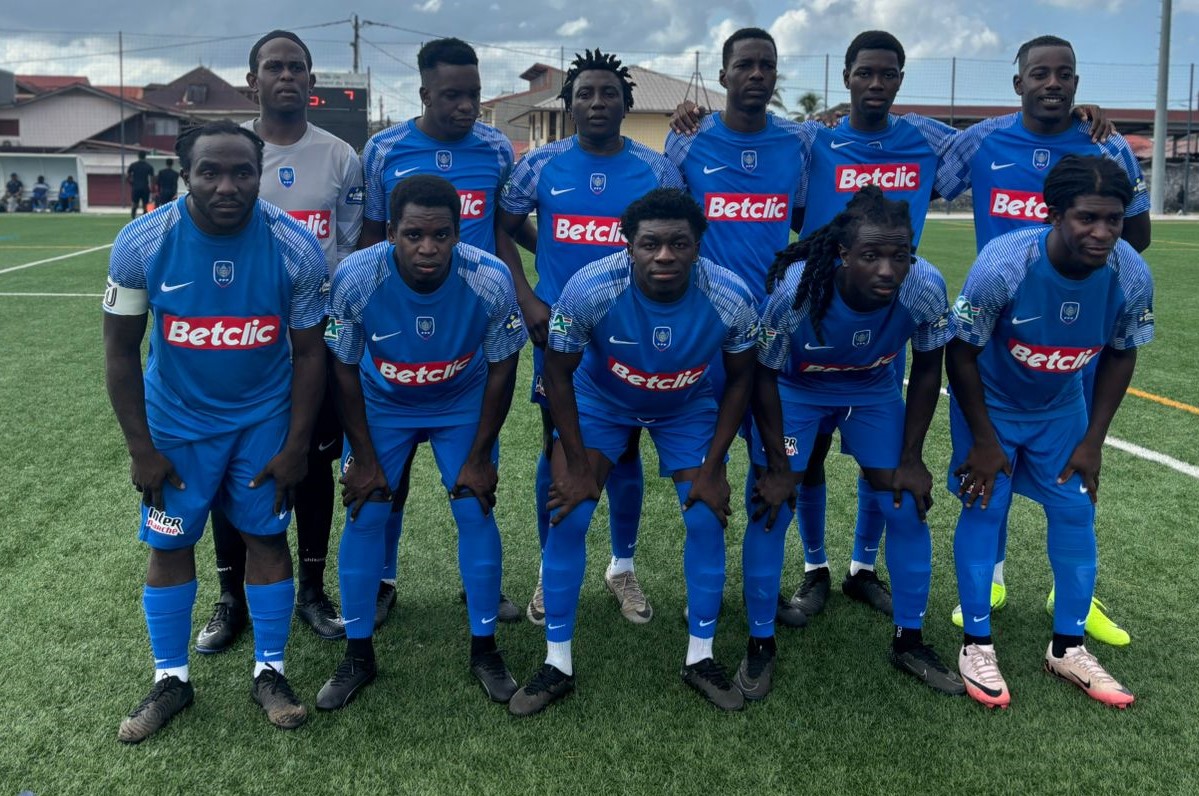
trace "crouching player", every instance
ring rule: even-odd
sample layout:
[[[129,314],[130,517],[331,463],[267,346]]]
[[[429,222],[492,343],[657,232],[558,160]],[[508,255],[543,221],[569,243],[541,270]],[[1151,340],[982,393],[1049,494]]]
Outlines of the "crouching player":
[[[620,220],[629,248],[586,266],[569,279],[552,311],[543,380],[558,437],[552,458],[551,527],[543,554],[543,578],[548,650],[545,664],[508,704],[513,715],[533,715],[574,689],[571,643],[586,559],[585,537],[606,479],[625,450],[631,429],[646,428],[658,452],[661,475],[673,477],[685,525],[684,562],[691,636],[681,677],[720,709],[739,710],[745,701],[713,658],[713,641],[725,577],[724,527],[731,510],[724,460],[749,401],[758,323],[750,291],[736,275],[697,254],[706,222],[698,204],[681,190],[661,188],[629,204]],[[718,352],[722,352],[728,382],[718,407],[707,371]]]
[[[414,444],[430,441],[458,530],[458,558],[471,628],[470,669],[492,700],[506,703],[518,687],[494,642],[501,573],[501,539],[494,517],[499,432],[511,406],[519,351],[528,340],[511,277],[502,262],[482,250],[459,242],[460,200],[454,185],[439,177],[420,174],[397,184],[391,194],[387,241],[355,253],[342,262],[333,281],[327,342],[337,359],[334,369],[347,440],[343,501],[349,508],[339,551],[339,577],[347,645],[345,657],[317,695],[318,709],[344,708],[377,674],[372,640],[377,591],[384,563],[385,532],[391,500]]]
[[[128,224],[114,243],[105,300],[104,333],[108,391],[130,453],[133,484],[143,495],[141,539],[151,547],[143,604],[156,666],[154,689],[120,725],[118,740],[135,744],[159,729],[194,699],[188,671],[188,646],[197,587],[194,550],[213,507],[219,506],[242,533],[246,551],[246,598],[254,632],[255,662],[252,694],[274,725],[288,729],[300,726],[308,715],[282,674],[295,595],[291,559],[286,540],[294,489],[304,476],[310,436],[326,378],[322,340],[326,273],[323,254],[312,235],[282,211],[257,199],[264,144],[257,134],[222,120],[181,135],[175,148],[190,194]],[[153,316],[150,349],[143,380],[140,352],[149,310]]]
[[[757,503],[744,540],[744,577],[750,638],[747,656],[737,674],[738,685],[749,698],[764,698],[770,689],[775,650],[773,620],[783,561],[785,534],[816,434],[839,428],[845,449],[856,458],[888,527],[886,561],[892,577],[894,634],[889,660],[943,694],[962,694],[962,682],[921,638],[931,576],[931,536],[924,514],[931,505],[932,477],[922,461],[923,443],[938,400],[948,309],[943,278],[932,264],[912,255],[913,230],[907,202],[888,200],[876,186],[863,188],[830,223],[779,253],[766,280],[771,293],[764,312],[754,399],[756,429],[751,452],[757,477],[750,503]],[[906,408],[890,365],[910,339],[913,351]]]
[[[1082,688],[1093,699],[1122,708],[1134,702],[1134,696],[1117,682],[1084,646],[1084,630],[1096,580],[1097,561],[1094,522],[1102,443],[1132,377],[1138,347],[1153,340],[1153,282],[1144,260],[1121,237],[1125,212],[1135,193],[1124,169],[1103,157],[1069,155],[1054,166],[1043,185],[1049,225],[1017,231],[996,238],[981,251],[954,306],[947,369],[952,392],[950,416],[953,451],[947,486],[964,499],[953,546],[965,629],[958,667],[971,697],[990,707],[1008,705],[1011,697],[998,665],[990,628],[990,587],[998,535],[1014,490],[1042,504],[1048,521],[1048,554],[1055,581],[1054,633],[1043,663],[1047,671]],[[1099,357],[1089,418],[1083,399],[1083,370]]]

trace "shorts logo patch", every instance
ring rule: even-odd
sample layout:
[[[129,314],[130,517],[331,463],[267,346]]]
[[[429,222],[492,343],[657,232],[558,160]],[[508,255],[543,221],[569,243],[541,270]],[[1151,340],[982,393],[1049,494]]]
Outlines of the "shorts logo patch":
[[[449,171],[452,167],[452,152],[449,150],[437,150],[435,154],[435,162],[438,169],[442,171]]]
[[[952,308],[952,313],[955,319],[961,323],[967,325],[972,325],[976,316],[980,308],[972,306],[967,296],[961,295],[955,302]]]
[[[784,444],[785,454],[789,457],[796,456],[798,455],[797,440],[795,436],[784,436],[783,440]]]
[[[155,508],[150,508],[146,522],[146,527],[151,531],[168,536],[181,536],[184,532],[182,518],[168,515],[162,510]]]
[[[434,335],[435,329],[435,319],[431,316],[418,316],[416,319],[416,330],[418,335],[421,339],[428,340]]]
[[[1034,167],[1039,170],[1043,170],[1048,168],[1051,154],[1049,149],[1045,148],[1038,148],[1033,150],[1032,160]]]
[[[218,286],[223,288],[229,286],[232,282],[234,278],[234,262],[225,260],[219,260],[213,262],[213,277],[214,281]]]
[[[741,153],[741,165],[744,171],[751,172],[755,170],[758,164],[758,156],[756,150],[743,150]]]
[[[862,330],[858,330],[853,334],[852,341],[853,346],[858,348],[867,346],[871,342],[872,332],[869,328]]]
[[[1078,319],[1080,312],[1080,306],[1079,302],[1065,302],[1061,305],[1060,312],[1060,320],[1067,325],[1072,324]]]
[[[602,194],[606,188],[607,180],[606,174],[597,172],[590,175],[589,183],[591,191],[597,195]]]
[[[659,326],[654,329],[653,334],[653,342],[656,349],[660,351],[665,351],[670,347],[672,336],[672,331],[670,326]]]
[[[343,475],[347,473],[350,466],[354,463],[354,459],[353,454],[347,453],[343,463],[341,469]]]
[[[293,186],[295,182],[295,171],[293,167],[287,166],[283,166],[278,169],[278,178],[281,185],[285,188],[289,188]]]
[[[534,387],[534,393],[545,398],[546,394],[542,376],[538,375],[535,380]]]

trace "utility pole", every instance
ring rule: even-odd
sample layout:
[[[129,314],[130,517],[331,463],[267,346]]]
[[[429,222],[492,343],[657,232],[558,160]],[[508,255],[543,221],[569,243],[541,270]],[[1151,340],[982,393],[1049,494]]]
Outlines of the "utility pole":
[[[353,39],[351,46],[353,54],[352,65],[352,70],[355,74],[359,72],[360,52],[360,34],[359,36],[360,27],[359,18],[357,14],[352,15]]]
[[[1171,29],[1172,0],[1162,0],[1156,102],[1154,121],[1154,129],[1150,194],[1151,213],[1163,213],[1166,179],[1165,141],[1168,133],[1167,99],[1168,95],[1169,53]]]

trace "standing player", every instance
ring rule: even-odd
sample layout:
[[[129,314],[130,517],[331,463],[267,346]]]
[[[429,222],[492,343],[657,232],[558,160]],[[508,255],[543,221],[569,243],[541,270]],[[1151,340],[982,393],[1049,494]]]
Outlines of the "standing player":
[[[1041,191],[1046,174],[1065,154],[1100,155],[1118,162],[1133,187],[1133,198],[1127,205],[1122,235],[1138,252],[1147,249],[1151,239],[1149,199],[1141,169],[1125,139],[1114,134],[1101,143],[1093,143],[1088,124],[1075,122],[1070,113],[1078,83],[1074,50],[1068,41],[1054,36],[1040,36],[1021,45],[1017,55],[1018,74],[1013,78],[1014,89],[1021,98],[1022,111],[975,124],[957,138],[946,155],[946,169],[953,174],[952,183],[943,195],[950,200],[968,188],[972,189],[976,240],[979,250],[1002,233],[1044,223],[1049,213]],[[1102,603],[1095,599],[1087,619],[1087,632],[1097,639],[1113,645],[1129,644],[1130,635],[1104,614]],[[1006,521],[999,536],[997,561],[993,575],[992,608],[999,609],[1007,602],[1003,573],[1006,544]],[[1093,386],[1093,367],[1084,373],[1084,394],[1089,399]],[[961,606],[953,611],[954,624],[962,625]],[[1052,613],[1053,592],[1047,604]]]
[[[275,29],[261,38],[250,49],[247,82],[258,96],[261,117],[241,125],[257,133],[265,142],[261,196],[305,225],[321,243],[330,278],[341,260],[354,250],[360,229],[363,197],[361,164],[350,145],[306,120],[309,94],[314,83],[310,54],[305,44],[293,33]],[[308,450],[308,469],[295,503],[299,568],[296,614],[322,639],[339,639],[345,634],[336,611],[324,589],[324,573],[334,506],[332,463],[340,457],[342,437],[328,381]],[[195,639],[197,652],[214,653],[228,649],[244,626],[246,618],[244,595],[245,551],[240,535],[222,511],[213,512],[213,535],[221,593],[211,618]]]
[[[258,197],[263,145],[257,135],[221,120],[183,134],[175,146],[189,195],[128,225],[118,237],[112,253],[104,320],[108,392],[132,457],[132,481],[143,497],[140,538],[151,547],[143,601],[155,662],[155,685],[148,695],[121,724],[118,740],[136,744],[163,726],[194,699],[188,676],[188,643],[196,586],[194,549],[212,507],[219,504],[242,533],[247,550],[246,595],[254,630],[255,660],[252,694],[275,726],[291,729],[305,722],[306,711],[285,680],[283,660],[295,597],[286,533],[294,491],[303,477],[307,448],[325,376],[322,334],[326,272],[318,245],[303,227]],[[149,310],[154,316],[144,382],[140,354]]]
[[[731,512],[724,460],[746,410],[752,380],[757,322],[752,296],[739,277],[698,254],[705,223],[701,208],[681,190],[657,188],[628,206],[620,219],[629,247],[585,267],[568,281],[553,309],[543,380],[558,436],[552,461],[554,476],[549,506],[555,513],[543,556],[547,649],[546,662],[508,704],[513,715],[529,716],[568,694],[574,686],[571,644],[586,558],[585,536],[607,476],[625,450],[632,428],[646,428],[657,447],[661,475],[673,477],[685,525],[684,562],[691,631],[682,679],[722,710],[740,710],[745,701],[713,658],[712,646],[725,578],[723,528]],[[709,365],[720,351],[728,378],[718,407],[708,375]]]
[[[137,160],[127,168],[127,181],[131,191],[131,218],[136,218],[139,203],[144,213],[147,212],[147,205],[150,200],[150,187],[155,174],[153,166],[146,160],[147,152],[139,151]]]
[[[499,257],[514,274],[521,270],[521,260],[510,237],[498,227],[497,201],[515,159],[510,141],[497,129],[477,121],[480,114],[481,83],[476,52],[465,42],[453,37],[430,41],[421,47],[417,58],[421,79],[422,115],[379,132],[369,140],[363,152],[366,198],[360,249],[384,240],[390,192],[405,177],[417,174],[434,174],[449,180],[459,192],[462,208],[461,241]],[[402,529],[404,499],[407,493],[411,466],[409,462],[396,492],[395,511],[388,524],[385,568],[378,595],[380,624],[396,600],[397,551]],[[521,611],[505,597],[501,600],[500,621],[517,621]]]
[[[549,495],[554,428],[542,381],[545,342],[550,309],[568,280],[584,265],[628,244],[620,232],[620,216],[631,201],[658,187],[683,188],[678,170],[662,155],[621,135],[621,123],[633,104],[633,84],[619,58],[596,50],[577,55],[566,75],[560,96],[578,131],[575,136],[549,144],[528,154],[515,168],[501,199],[501,225],[514,235],[536,209],[539,221],[536,247],[537,289],[531,289],[522,269],[513,270],[525,317],[535,343],[532,400],[542,406],[543,448],[536,475],[537,516],[540,547],[544,550],[549,529]],[[627,445],[608,478],[612,558],[605,574],[605,584],[620,602],[622,613],[630,622],[643,623],[652,619],[652,609],[635,575],[633,560],[637,542],[643,489],[638,427],[631,432]],[[527,614],[536,625],[545,621],[541,574]]]
[[[912,224],[907,202],[888,200],[876,186],[865,187],[830,223],[779,253],[768,279],[774,289],[764,311],[754,401],[756,423],[752,451],[756,479],[752,502],[764,504],[754,512],[745,537],[745,589],[751,632],[748,650],[736,680],[748,699],[763,699],[771,689],[775,654],[774,601],[780,581],[785,534],[769,532],[779,519],[787,528],[794,503],[794,488],[801,480],[817,431],[830,425],[839,429],[846,448],[857,460],[889,529],[886,558],[894,589],[891,664],[946,694],[962,694],[962,682],[923,641],[922,628],[931,577],[931,535],[923,516],[931,504],[932,477],[922,461],[923,443],[938,400],[948,312],[944,281],[933,265],[912,254]],[[909,340],[914,353],[906,407],[890,366]]]
[[[179,177],[179,172],[173,169],[174,159],[167,158],[163,169],[159,170],[155,178],[156,193],[155,198],[155,206],[160,207],[176,199]]]
[[[1153,285],[1146,263],[1120,235],[1136,193],[1122,166],[1104,157],[1067,155],[1052,168],[1042,189],[1049,225],[1002,235],[983,248],[953,309],[953,341],[949,344],[947,366],[952,391],[950,413],[953,450],[947,486],[964,500],[953,543],[965,633],[958,664],[970,696],[988,706],[1007,706],[1011,696],[999,670],[990,628],[990,588],[999,537],[1014,490],[1042,504],[1048,523],[1048,553],[1057,589],[1053,638],[1045,657],[1045,668],[1105,704],[1126,707],[1134,696],[1107,673],[1083,644],[1097,571],[1094,514],[1104,437],[1133,375],[1138,348],[1153,339]],[[1082,371],[1098,360],[1091,411],[1084,407]]]
[[[494,642],[501,572],[501,539],[492,510],[496,502],[498,434],[512,402],[519,351],[528,340],[507,266],[482,250],[459,242],[460,198],[453,185],[441,177],[418,175],[401,182],[391,194],[387,243],[358,252],[342,264],[333,282],[329,346],[338,359],[334,367],[349,446],[344,463],[344,502],[350,507],[338,554],[341,595],[348,641],[346,655],[317,697],[318,709],[343,708],[377,673],[372,642],[377,587],[383,567],[385,530],[391,510],[391,492],[398,486],[411,450],[420,439],[430,440],[459,532],[459,563],[471,626],[470,669],[493,701],[507,702],[517,686]]]

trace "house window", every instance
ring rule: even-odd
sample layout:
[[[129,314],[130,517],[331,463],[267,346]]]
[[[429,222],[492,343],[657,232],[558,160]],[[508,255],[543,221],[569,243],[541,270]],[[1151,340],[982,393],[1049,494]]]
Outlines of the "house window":
[[[184,103],[190,105],[203,104],[206,102],[208,94],[208,86],[205,84],[189,84],[184,98]]]
[[[179,123],[178,119],[163,117],[151,117],[146,119],[146,131],[148,135],[155,136],[177,136],[179,132]]]
[[[0,119],[0,135],[18,137],[20,136],[20,119]]]

